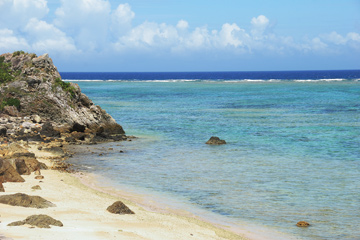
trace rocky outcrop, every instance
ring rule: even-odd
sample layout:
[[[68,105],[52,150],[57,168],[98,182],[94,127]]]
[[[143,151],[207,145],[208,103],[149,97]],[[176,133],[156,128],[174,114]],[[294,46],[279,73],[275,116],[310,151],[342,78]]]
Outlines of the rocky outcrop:
[[[2,176],[3,182],[23,182],[25,181],[20,175],[15,168],[11,165],[9,161],[5,160],[0,158],[0,176]]]
[[[125,204],[120,201],[116,201],[118,202],[115,202],[110,206],[106,209],[111,213],[118,214],[136,214],[133,211],[128,208]]]
[[[42,208],[55,207],[56,205],[39,196],[30,196],[26,194],[20,193],[16,193],[16,194],[0,196],[0,203],[14,206],[18,206],[36,208]]]
[[[19,221],[8,224],[8,226],[19,226],[27,224],[33,226],[35,226],[41,228],[50,228],[50,225],[61,227],[63,226],[63,223],[62,222],[51,217],[46,215],[41,214],[39,215],[33,215],[28,217],[24,220],[23,221]]]
[[[218,137],[212,136],[206,143],[206,144],[215,145],[219,145],[226,144],[226,141],[224,140],[222,140]]]
[[[296,225],[296,226],[301,227],[309,227],[310,225],[308,222],[304,221],[299,221]]]
[[[125,133],[122,127],[104,110],[100,106],[96,106],[86,95],[82,93],[78,85],[73,83],[62,82],[60,75],[48,54],[43,55],[38,57],[34,54],[30,54],[21,52],[2,54],[0,58],[4,58],[3,62],[9,66],[9,72],[12,74],[13,80],[2,84],[0,90],[0,99],[7,106],[1,106],[3,115],[10,116],[14,118],[25,117],[29,118],[28,124],[19,129],[15,125],[9,126],[0,122],[0,127],[5,127],[10,135],[21,131],[26,135],[38,135],[46,137],[58,137],[62,134],[73,132],[77,132],[88,133],[87,138],[90,139],[96,138],[96,141],[105,140],[120,140],[125,137]],[[56,131],[56,129],[62,129],[62,131]]]

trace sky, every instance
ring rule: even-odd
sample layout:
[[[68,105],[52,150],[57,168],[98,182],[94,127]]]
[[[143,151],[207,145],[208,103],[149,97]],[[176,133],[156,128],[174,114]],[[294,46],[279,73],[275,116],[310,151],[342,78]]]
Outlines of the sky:
[[[124,72],[183,71],[267,71],[290,70],[327,70],[360,69],[360,0],[279,0],[275,1],[261,0],[126,0],[0,0],[0,53],[12,52],[20,50],[41,55],[48,52],[60,72]]]

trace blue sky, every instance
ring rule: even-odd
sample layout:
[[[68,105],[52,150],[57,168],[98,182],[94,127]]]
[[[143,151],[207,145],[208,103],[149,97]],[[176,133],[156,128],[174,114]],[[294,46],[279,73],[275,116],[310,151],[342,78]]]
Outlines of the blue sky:
[[[104,0],[0,0],[0,53],[22,50],[38,54],[49,53],[59,71],[252,71],[275,70],[295,70],[360,69],[360,0],[291,0],[266,1],[262,0],[243,1],[239,0],[184,0],[180,1],[170,0],[130,0],[126,1]]]

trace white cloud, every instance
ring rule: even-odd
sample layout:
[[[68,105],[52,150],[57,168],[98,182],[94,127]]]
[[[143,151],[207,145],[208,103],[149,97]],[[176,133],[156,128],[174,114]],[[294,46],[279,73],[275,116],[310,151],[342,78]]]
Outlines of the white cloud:
[[[0,49],[1,53],[6,52],[11,52],[21,49],[25,50],[30,48],[27,42],[24,38],[18,37],[15,36],[13,31],[8,29],[0,29]]]
[[[220,42],[221,45],[226,47],[227,46],[232,46],[236,48],[244,45],[244,40],[247,41],[249,36],[246,34],[245,30],[242,29],[234,23],[230,25],[231,24],[225,23],[222,27],[221,31],[219,32]]]
[[[260,15],[257,17],[252,18],[251,22],[252,28],[251,33],[254,37],[258,38],[262,36],[262,35],[266,30],[269,26],[269,20],[266,16],[262,15]]]
[[[109,25],[110,19],[111,7],[109,2],[104,0],[62,0],[61,3],[62,3],[61,7],[57,9],[55,13],[57,17],[54,22],[57,27],[61,29],[67,34],[75,39],[76,44],[78,48],[89,51],[93,51],[95,50],[100,51],[107,42]]]
[[[7,28],[15,30],[24,27],[31,18],[35,18],[42,19],[49,11],[46,0],[0,0],[0,28]]]
[[[181,30],[186,30],[189,26],[188,22],[184,20],[180,20],[177,24],[176,27]]]
[[[54,25],[46,23],[45,21],[41,21],[34,18],[29,21],[24,30],[28,35],[28,37],[31,41],[31,46],[34,51],[39,52],[49,52],[64,53],[68,53],[72,51],[76,51],[76,47],[75,47],[71,38],[67,37],[65,33],[56,28]]]
[[[127,4],[120,4],[117,8],[111,15],[112,22],[111,25],[111,29],[112,31],[115,35],[115,37],[118,37],[130,30],[132,21],[135,16],[135,14],[131,9],[130,5],[126,3]]]

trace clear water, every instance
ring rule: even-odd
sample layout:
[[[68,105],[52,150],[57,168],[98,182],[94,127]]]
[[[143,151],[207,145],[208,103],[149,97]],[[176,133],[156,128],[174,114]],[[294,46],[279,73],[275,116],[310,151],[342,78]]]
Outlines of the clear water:
[[[89,166],[97,173],[105,175],[114,182],[141,189],[169,194],[180,200],[229,218],[267,226],[303,239],[360,239],[360,158],[360,82],[356,79],[349,80],[309,81],[304,81],[225,81],[187,80],[175,81],[77,81],[84,93],[110,113],[124,128],[128,135],[141,136],[138,140],[126,144],[124,153],[117,152],[91,159],[87,156],[76,158],[77,163]],[[211,146],[204,144],[212,135],[227,140],[227,145]],[[307,229],[295,227],[296,221],[309,221],[313,225]]]

